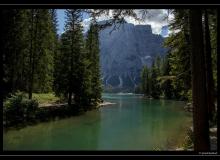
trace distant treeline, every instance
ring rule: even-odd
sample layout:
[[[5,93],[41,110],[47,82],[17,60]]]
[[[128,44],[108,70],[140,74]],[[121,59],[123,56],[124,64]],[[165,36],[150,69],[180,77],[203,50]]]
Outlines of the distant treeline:
[[[164,45],[169,48],[167,55],[164,57],[156,57],[151,67],[144,66],[142,70],[141,77],[141,84],[136,90],[137,92],[141,92],[150,97],[157,98],[161,96],[167,99],[171,99],[184,100],[192,101],[192,84],[191,49],[192,43],[190,37],[189,10],[174,10],[174,20],[169,24],[170,30],[174,30],[176,31],[166,38]],[[204,10],[202,14],[204,20],[202,24],[203,28],[202,32],[204,41],[204,52],[205,60],[203,64],[205,68],[203,68],[206,73],[206,77],[207,91],[210,99],[216,99],[217,95],[217,45],[216,41],[217,33],[217,25],[216,21],[217,15],[215,11],[208,10]]]

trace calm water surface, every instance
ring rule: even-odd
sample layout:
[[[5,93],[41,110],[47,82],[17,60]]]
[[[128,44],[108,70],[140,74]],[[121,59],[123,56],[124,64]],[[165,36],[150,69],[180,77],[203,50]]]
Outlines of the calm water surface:
[[[83,115],[65,119],[43,123],[17,130],[11,130],[3,134],[3,149],[6,150],[157,150],[155,149],[165,150],[169,149],[172,145],[179,143],[179,140],[184,138],[186,127],[191,125],[191,115],[183,110],[184,102],[163,100],[149,100],[143,99],[141,95],[117,94],[102,94],[105,101],[116,103],[116,104],[103,107],[97,110],[89,111]]]

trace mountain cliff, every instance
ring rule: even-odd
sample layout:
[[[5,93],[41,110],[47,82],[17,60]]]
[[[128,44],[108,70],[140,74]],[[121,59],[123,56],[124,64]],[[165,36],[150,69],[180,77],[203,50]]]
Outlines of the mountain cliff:
[[[156,35],[152,33],[151,25],[135,25],[128,23],[124,23],[119,26],[116,30],[112,31],[113,26],[105,28],[105,29],[100,31],[99,35],[100,45],[100,56],[102,79],[105,91],[126,92],[133,92],[135,87],[140,83],[140,73],[143,66],[146,65],[150,67],[154,58],[159,55],[162,56],[166,54],[167,49],[163,47],[164,38],[160,35]]]

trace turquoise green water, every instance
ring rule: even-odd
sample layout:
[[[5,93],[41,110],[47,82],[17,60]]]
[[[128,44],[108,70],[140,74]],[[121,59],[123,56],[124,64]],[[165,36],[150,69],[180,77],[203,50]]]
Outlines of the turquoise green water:
[[[83,115],[65,119],[43,123],[17,130],[11,130],[3,134],[3,149],[6,150],[156,150],[154,149],[166,150],[179,141],[179,139],[183,139],[185,132],[185,127],[190,126],[191,116],[183,110],[184,103],[179,101],[155,100],[149,100],[143,99],[141,95],[136,95],[102,94],[105,101],[116,103],[116,104],[103,107],[97,110],[89,111]]]

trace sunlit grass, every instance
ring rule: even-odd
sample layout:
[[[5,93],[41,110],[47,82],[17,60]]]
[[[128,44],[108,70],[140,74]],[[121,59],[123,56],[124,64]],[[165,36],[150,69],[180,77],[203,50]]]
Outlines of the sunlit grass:
[[[60,100],[59,97],[56,97],[55,94],[51,93],[33,93],[32,97],[34,98],[32,99],[36,99],[39,103],[40,104],[49,104],[54,103]]]

